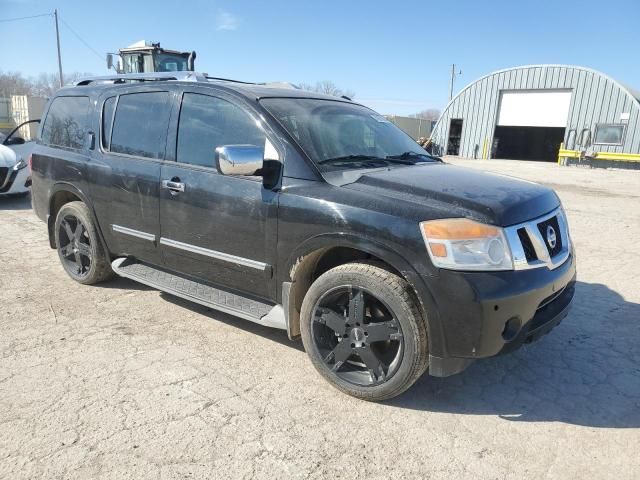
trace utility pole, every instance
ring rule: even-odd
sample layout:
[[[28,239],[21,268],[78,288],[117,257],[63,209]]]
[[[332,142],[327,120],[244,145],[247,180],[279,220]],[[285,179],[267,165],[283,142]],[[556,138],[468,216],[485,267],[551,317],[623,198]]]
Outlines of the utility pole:
[[[63,75],[61,58],[60,41],[59,33],[58,18],[58,13],[56,8],[54,11],[56,33],[57,47],[58,64],[59,70],[59,86],[63,88]]]
[[[450,95],[449,99],[450,101],[453,97],[453,93],[455,77],[462,74],[462,73],[461,69],[457,74],[456,71],[456,65],[452,64],[451,72],[450,87]]]

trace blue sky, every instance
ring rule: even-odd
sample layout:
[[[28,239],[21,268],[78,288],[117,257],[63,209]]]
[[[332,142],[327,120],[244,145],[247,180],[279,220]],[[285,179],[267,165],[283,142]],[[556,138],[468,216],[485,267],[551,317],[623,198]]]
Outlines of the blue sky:
[[[640,88],[640,63],[637,59],[640,42],[640,1],[504,1],[402,1],[386,2],[334,0],[314,1],[180,1],[158,0],[151,2],[110,0],[106,1],[74,1],[0,0],[0,19],[51,12],[57,7],[62,19],[101,56],[86,48],[63,23],[60,27],[64,70],[106,74],[103,54],[142,39],[161,42],[167,48],[197,51],[196,69],[214,75],[253,81],[285,80],[295,83],[330,79],[339,86],[356,92],[356,99],[383,113],[408,114],[432,107],[443,109],[448,100],[450,65],[455,62],[464,73],[456,82],[456,91],[480,76],[497,69],[526,64],[557,63],[583,65],[605,72],[625,84]],[[53,18],[43,17],[19,22],[0,22],[0,70],[18,71],[28,76],[57,71]]]

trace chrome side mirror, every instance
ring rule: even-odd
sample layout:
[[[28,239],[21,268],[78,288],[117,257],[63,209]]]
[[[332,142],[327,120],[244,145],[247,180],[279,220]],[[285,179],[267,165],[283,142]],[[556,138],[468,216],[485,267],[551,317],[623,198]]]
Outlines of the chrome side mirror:
[[[263,168],[264,162],[264,147],[249,145],[226,145],[215,148],[216,165],[219,172],[224,175],[232,175],[251,176],[258,175]]]

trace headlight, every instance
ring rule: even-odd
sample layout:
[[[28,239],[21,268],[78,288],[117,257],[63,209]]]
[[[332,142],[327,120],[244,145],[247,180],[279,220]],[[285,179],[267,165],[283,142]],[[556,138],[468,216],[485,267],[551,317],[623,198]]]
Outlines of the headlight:
[[[502,228],[484,224],[463,218],[455,218],[421,222],[420,227],[430,258],[435,266],[442,268],[457,270],[513,270],[513,263],[511,253]]]
[[[20,158],[20,160],[14,165],[13,170],[18,171],[16,170],[20,170],[26,167],[27,167],[28,163],[23,160],[25,159]]]

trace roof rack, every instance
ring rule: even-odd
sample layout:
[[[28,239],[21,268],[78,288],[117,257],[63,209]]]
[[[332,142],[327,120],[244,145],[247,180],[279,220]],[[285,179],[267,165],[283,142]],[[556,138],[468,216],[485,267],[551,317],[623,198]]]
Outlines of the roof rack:
[[[147,81],[185,81],[198,82],[200,81],[207,82],[207,74],[188,71],[179,71],[177,72],[162,72],[144,73],[122,74],[118,74],[103,76],[88,77],[80,80],[75,83],[76,86],[85,86],[94,83],[124,83],[130,81],[138,81],[142,82]]]
[[[117,74],[102,76],[87,77],[79,80],[73,85],[78,86],[85,86],[96,83],[105,83],[120,84],[129,82],[164,81],[206,82],[211,81],[228,82],[249,85],[256,85],[268,87],[275,87],[291,89],[299,89],[294,85],[287,82],[268,82],[258,83],[210,76],[206,73],[187,71],[178,71],[176,72],[157,72],[145,73]]]

